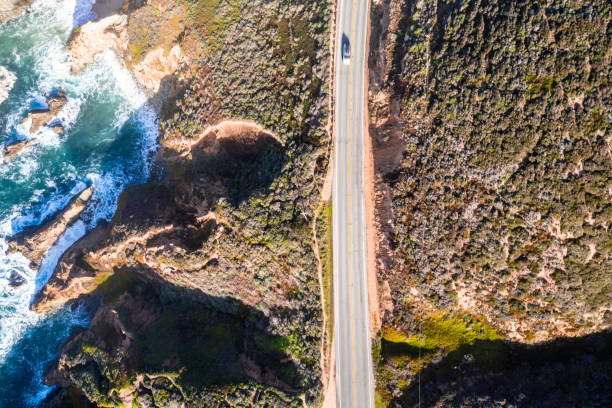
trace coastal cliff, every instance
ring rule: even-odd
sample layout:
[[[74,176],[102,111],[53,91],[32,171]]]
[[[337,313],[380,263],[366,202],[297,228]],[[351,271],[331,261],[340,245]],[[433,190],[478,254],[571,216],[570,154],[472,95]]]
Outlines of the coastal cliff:
[[[375,352],[377,368],[377,403],[384,406],[563,406],[578,401],[580,406],[595,406],[611,399],[602,373],[609,372],[612,317],[611,240],[612,206],[610,136],[610,7],[607,2],[397,1],[382,0],[373,2],[369,64],[371,134],[377,178],[376,207],[379,293],[382,326]]]
[[[160,114],[160,141],[153,181],[130,187],[121,195],[115,216],[76,242],[60,259],[52,277],[36,298],[32,309],[47,314],[68,303],[81,302],[97,310],[89,328],[73,332],[47,376],[47,383],[61,386],[45,400],[44,406],[91,404],[98,406],[312,406],[320,402],[329,340],[322,302],[319,247],[314,242],[315,236],[327,234],[314,224],[321,209],[321,190],[327,170],[330,142],[328,131],[330,87],[329,37],[331,5],[326,1],[194,1],[104,1],[95,10],[99,18],[75,30],[69,42],[72,70],[79,73],[99,53],[109,49],[120,56]]]

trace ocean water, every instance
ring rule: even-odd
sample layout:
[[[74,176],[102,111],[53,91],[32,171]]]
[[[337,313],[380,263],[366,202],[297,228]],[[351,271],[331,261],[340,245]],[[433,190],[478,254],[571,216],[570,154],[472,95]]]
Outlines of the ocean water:
[[[58,355],[60,346],[74,328],[87,325],[90,318],[86,310],[65,308],[51,315],[39,315],[29,310],[32,298],[50,276],[62,253],[102,219],[110,220],[115,210],[118,196],[127,185],[146,181],[150,172],[152,157],[157,147],[157,117],[128,73],[112,52],[99,55],[89,67],[78,75],[71,75],[66,44],[72,29],[95,17],[91,10],[92,0],[37,0],[25,15],[0,26],[0,66],[14,74],[14,83],[5,101],[0,104],[0,146],[14,140],[36,138],[38,143],[24,150],[7,165],[0,158],[0,408],[37,406],[52,389],[42,383],[44,368]],[[65,232],[45,257],[38,271],[30,270],[28,261],[19,253],[7,254],[7,238],[26,227],[40,224],[90,184],[94,186],[94,194],[81,218]],[[67,94],[68,101],[55,120],[66,129],[60,136],[46,127],[31,135],[22,121],[29,110],[45,104],[45,99],[61,90]],[[26,279],[23,285],[16,287],[9,286],[9,277],[15,271]]]

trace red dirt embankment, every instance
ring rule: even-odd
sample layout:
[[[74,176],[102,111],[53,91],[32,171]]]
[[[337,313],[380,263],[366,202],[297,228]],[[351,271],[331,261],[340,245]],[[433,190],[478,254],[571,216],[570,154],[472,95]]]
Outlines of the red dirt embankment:
[[[364,170],[366,209],[368,276],[368,288],[370,303],[370,322],[371,336],[374,338],[380,330],[385,315],[393,315],[393,305],[388,300],[388,282],[378,282],[378,276],[384,276],[384,271],[392,264],[392,255],[388,240],[393,232],[393,221],[390,190],[381,176],[399,165],[404,149],[401,136],[400,103],[383,90],[387,67],[385,61],[387,30],[389,30],[390,14],[390,5],[388,1],[374,0],[372,7],[382,4],[382,13],[375,32],[370,32],[374,22],[368,28],[367,50],[368,60],[366,67],[366,89],[368,96],[366,103],[366,122]],[[382,289],[379,293],[379,283]],[[371,12],[371,18],[375,17]]]

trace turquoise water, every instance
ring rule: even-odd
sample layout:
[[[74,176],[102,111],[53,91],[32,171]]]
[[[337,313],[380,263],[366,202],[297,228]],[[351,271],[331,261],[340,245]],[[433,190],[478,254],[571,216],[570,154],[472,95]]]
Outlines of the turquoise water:
[[[14,74],[15,81],[7,99],[0,104],[0,146],[17,139],[36,138],[38,143],[22,152],[8,164],[0,162],[0,407],[36,406],[51,389],[42,384],[43,370],[58,354],[60,346],[74,327],[87,325],[90,316],[82,309],[71,310],[63,309],[52,315],[40,315],[28,310],[32,298],[49,277],[62,253],[74,242],[103,219],[109,220],[115,210],[118,195],[129,184],[147,181],[157,140],[156,117],[130,76],[111,51],[101,54],[83,73],[71,76],[65,44],[73,28],[93,17],[90,1],[62,0],[39,0],[30,8],[30,12],[0,27],[0,65]],[[38,225],[89,185],[94,185],[94,194],[80,220],[68,229],[46,256],[39,271],[32,271],[21,254],[6,254],[6,238],[27,226]],[[59,90],[65,91],[69,100],[55,120],[64,126],[65,132],[59,136],[45,127],[31,135],[22,122],[28,111]],[[12,272],[17,272],[27,280],[22,286],[10,287],[8,278]]]

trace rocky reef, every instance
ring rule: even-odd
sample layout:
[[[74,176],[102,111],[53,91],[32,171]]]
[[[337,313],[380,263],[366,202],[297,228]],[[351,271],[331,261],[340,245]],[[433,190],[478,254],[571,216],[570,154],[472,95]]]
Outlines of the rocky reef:
[[[0,25],[16,17],[29,7],[33,0],[3,0],[0,4]]]
[[[377,201],[379,298],[383,325],[375,352],[377,366],[377,403],[383,406],[416,406],[418,378],[426,389],[425,406],[567,406],[578,400],[580,406],[602,406],[611,397],[605,386],[610,370],[609,347],[612,322],[612,254],[610,226],[612,222],[612,163],[610,129],[610,5],[606,1],[528,2],[478,1],[408,1],[380,0],[373,3],[369,64],[371,132],[377,176]],[[576,384],[552,391],[555,382],[567,383],[576,374]],[[553,359],[555,346],[565,350]]]
[[[68,101],[67,97],[63,91],[60,91],[46,99],[46,106],[29,111],[23,121],[27,126],[27,131],[31,134],[37,133],[41,127],[46,126],[50,127],[55,133],[60,134],[64,131],[62,124],[55,120],[57,115]],[[4,162],[8,162],[18,155],[24,149],[38,142],[36,138],[26,138],[28,139],[15,140],[6,144],[3,149],[3,158]]]
[[[73,72],[81,70],[100,52],[110,48],[119,54],[160,114],[161,149],[157,154],[153,181],[129,187],[121,196],[115,216],[79,240],[62,256],[52,277],[33,302],[33,310],[48,313],[68,303],[82,302],[97,310],[89,328],[76,331],[64,345],[58,361],[48,368],[47,383],[59,385],[43,406],[134,406],[145,407],[254,406],[295,407],[320,403],[329,346],[329,333],[322,301],[321,253],[330,253],[324,242],[315,245],[316,236],[326,236],[327,222],[316,224],[329,154],[330,55],[329,48],[331,3],[324,1],[280,1],[159,0],[147,1],[99,1],[98,19],[76,30],[69,41]],[[89,49],[87,38],[102,33]]]
[[[43,258],[48,251],[57,241],[64,231],[77,221],[84,210],[93,193],[93,187],[91,186],[86,188],[69,202],[66,206],[47,221],[40,225],[35,227],[30,227],[13,236],[9,240],[9,252],[19,252],[31,261],[31,267],[38,269]]]

